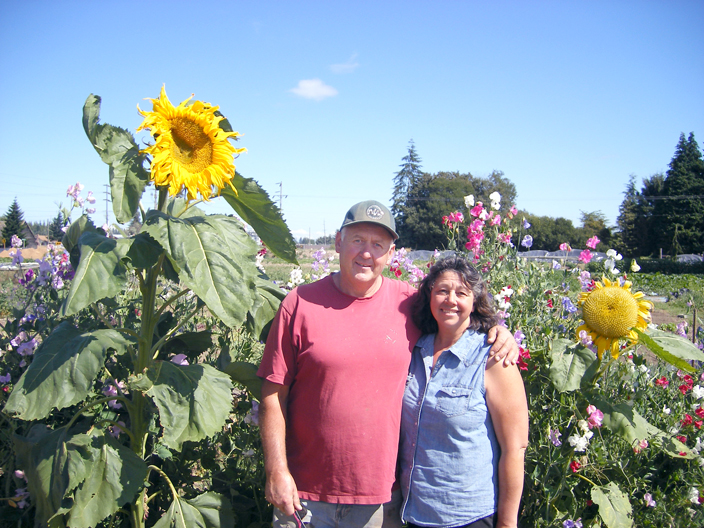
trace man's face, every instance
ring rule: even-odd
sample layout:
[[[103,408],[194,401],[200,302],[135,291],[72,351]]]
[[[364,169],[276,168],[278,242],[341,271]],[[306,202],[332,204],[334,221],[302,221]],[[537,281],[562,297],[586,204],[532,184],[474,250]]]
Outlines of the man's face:
[[[340,269],[342,281],[349,281],[357,284],[372,283],[378,278],[389,261],[395,248],[391,234],[384,227],[371,223],[362,223],[344,227],[336,237],[336,250],[340,256]]]

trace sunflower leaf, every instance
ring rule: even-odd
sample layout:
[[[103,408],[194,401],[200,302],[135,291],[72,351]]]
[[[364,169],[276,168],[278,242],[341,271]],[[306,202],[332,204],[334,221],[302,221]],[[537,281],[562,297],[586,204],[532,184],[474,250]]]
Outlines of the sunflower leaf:
[[[37,349],[33,361],[21,377],[7,401],[4,412],[16,414],[22,420],[33,420],[46,418],[53,408],[61,409],[79,403],[87,397],[97,375],[103,367],[108,349],[124,351],[131,342],[127,337],[114,330],[104,329],[83,334],[69,323],[65,322],[59,325]]]
[[[100,156],[103,162],[109,165],[109,171],[114,215],[119,223],[126,223],[134,216],[138,208],[140,199],[145,187],[149,181],[149,174],[144,167],[146,156],[140,153],[139,148],[130,132],[121,128],[106,124],[98,124],[100,111],[101,97],[91,94],[86,100],[83,110],[83,127],[89,139]]]
[[[228,187],[222,189],[221,194],[243,220],[251,226],[266,245],[275,255],[290,263],[297,264],[295,249],[295,242],[278,208],[271,200],[266,192],[253,179],[245,178],[236,172],[231,184],[236,188],[237,192]]]
[[[638,335],[639,341],[659,357],[664,360],[680,369],[690,373],[695,373],[696,369],[687,361],[704,361],[704,354],[697,347],[687,340],[675,334],[659,330],[652,328],[648,328],[647,333],[643,332],[636,328],[634,330]]]
[[[227,373],[234,382],[244,385],[256,400],[261,401],[261,395],[262,379],[257,376],[258,365],[253,364],[245,361],[235,361],[228,364],[223,368],[223,372]]]
[[[126,267],[122,260],[128,251],[133,239],[114,239],[106,237],[94,231],[83,232],[79,241],[81,257],[68,295],[61,308],[59,316],[63,317],[75,314],[92,303],[107,297],[113,297],[122,291],[126,282]]]
[[[180,450],[184,441],[199,441],[220,431],[232,408],[232,383],[228,375],[207,364],[199,364],[180,366],[168,361],[159,361],[129,385],[131,389],[141,390],[151,398],[158,409],[163,432],[163,444],[175,450]]]
[[[553,341],[551,353],[550,378],[558,392],[571,392],[579,389],[582,383],[582,379],[589,368],[597,359],[593,352],[581,345],[575,343],[566,339],[557,339]]]
[[[236,218],[219,215],[194,216],[178,218],[153,210],[147,214],[143,230],[150,235],[164,248],[171,263],[182,283],[202,299],[211,311],[231,327],[239,326],[246,320],[248,311],[253,307],[256,294],[255,278],[258,272],[254,262],[257,246],[245,232],[240,222]]]
[[[229,501],[222,495],[212,492],[206,492],[192,499],[185,499],[175,496],[169,508],[153,527],[155,528],[230,528],[234,526],[234,518]]]
[[[265,343],[270,326],[281,302],[287,293],[278,287],[271,281],[261,276],[255,278],[258,293],[254,305],[247,315],[245,326],[248,332],[259,340]]]
[[[599,506],[599,515],[608,528],[630,528],[633,526],[632,513],[632,508],[627,495],[620,489],[616,483],[611,482],[605,486],[596,486],[591,489],[591,497],[593,502]]]

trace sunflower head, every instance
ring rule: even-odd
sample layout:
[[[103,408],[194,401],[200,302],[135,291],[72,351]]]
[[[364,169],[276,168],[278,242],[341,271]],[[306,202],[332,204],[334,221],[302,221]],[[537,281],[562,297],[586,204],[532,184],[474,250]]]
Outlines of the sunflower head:
[[[581,293],[578,303],[581,307],[584,324],[576,329],[577,336],[583,329],[587,332],[596,346],[599,359],[601,359],[605,350],[609,350],[613,358],[617,358],[619,354],[619,340],[623,338],[634,344],[639,339],[633,328],[643,331],[651,319],[650,312],[654,305],[649,301],[643,300],[644,294],[640,292],[632,293],[630,290],[632,283],[626,280],[622,285],[617,281],[612,282],[604,277],[601,282],[597,281],[593,290]]]
[[[137,130],[148,129],[156,142],[143,151],[152,156],[151,169],[151,179],[157,187],[168,187],[169,195],[174,196],[186,188],[188,201],[194,200],[199,193],[205,200],[218,193],[225,185],[230,185],[233,189],[231,181],[235,173],[234,157],[247,149],[236,148],[230,143],[229,138],[237,138],[241,135],[236,132],[226,132],[218,125],[225,118],[217,113],[219,107],[199,101],[188,104],[192,96],[175,107],[170,102],[162,85],[159,99],[151,99],[153,106],[153,112],[146,112],[137,107],[144,120]]]

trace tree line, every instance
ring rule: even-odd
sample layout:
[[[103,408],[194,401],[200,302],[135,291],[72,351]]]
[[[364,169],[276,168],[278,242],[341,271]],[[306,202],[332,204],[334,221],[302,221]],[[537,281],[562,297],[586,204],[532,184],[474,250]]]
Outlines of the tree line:
[[[704,160],[692,133],[687,139],[682,133],[667,174],[656,174],[643,180],[641,190],[636,189],[636,176],[631,176],[620,208],[616,226],[608,226],[606,216],[600,211],[580,211],[581,226],[574,226],[570,219],[535,215],[519,208],[517,216],[531,225],[529,233],[533,238],[533,248],[551,251],[557,250],[562,243],[567,242],[576,248],[584,247],[587,240],[595,235],[601,241],[596,249],[601,252],[613,247],[628,257],[657,256],[661,247],[666,254],[704,253]],[[514,184],[498,170],[483,178],[458,171],[442,171],[434,174],[423,172],[420,158],[411,139],[399,171],[394,175],[391,207],[400,237],[397,246],[418,249],[444,248],[447,243],[441,221],[442,217],[456,211],[468,212],[463,197],[470,195],[486,204],[490,203],[489,194],[499,192],[502,198],[499,212],[503,217],[516,202],[517,192]],[[518,245],[521,233],[517,231],[511,241]]]

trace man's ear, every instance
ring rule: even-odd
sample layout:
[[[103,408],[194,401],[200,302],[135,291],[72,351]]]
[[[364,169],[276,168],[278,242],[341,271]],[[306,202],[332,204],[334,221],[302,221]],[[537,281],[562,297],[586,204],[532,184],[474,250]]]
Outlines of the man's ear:
[[[388,252],[386,265],[389,265],[392,259],[395,249],[395,245],[396,244],[392,243]]]
[[[340,254],[342,232],[338,231],[335,236],[335,251]]]

